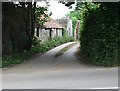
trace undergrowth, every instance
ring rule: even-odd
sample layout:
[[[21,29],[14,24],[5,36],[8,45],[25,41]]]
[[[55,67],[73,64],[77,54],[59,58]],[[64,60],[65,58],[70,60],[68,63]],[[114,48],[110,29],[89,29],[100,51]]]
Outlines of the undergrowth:
[[[32,46],[31,50],[27,51],[24,51],[20,53],[15,53],[12,55],[3,55],[2,58],[2,63],[1,67],[11,66],[14,65],[19,64],[24,62],[29,58],[35,55],[36,54],[40,53],[44,53],[49,50],[57,46],[67,42],[71,42],[75,40],[74,39],[73,37],[59,37],[61,38],[56,38],[50,39],[44,43],[40,43],[36,38],[36,41],[34,43],[33,48]]]

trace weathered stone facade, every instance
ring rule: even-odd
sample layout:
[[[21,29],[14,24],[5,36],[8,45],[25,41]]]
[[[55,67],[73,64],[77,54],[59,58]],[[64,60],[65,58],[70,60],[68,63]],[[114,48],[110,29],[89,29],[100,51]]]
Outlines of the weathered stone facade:
[[[64,36],[63,35],[62,31],[63,33],[63,29],[47,29],[35,28],[35,30],[34,37],[35,35],[38,39],[39,40],[43,43],[44,42],[51,38],[60,37]]]
[[[35,29],[34,37],[35,35],[38,39],[39,40],[43,43],[44,42],[51,38],[58,37],[62,37],[63,35],[64,28],[56,21],[50,18],[50,20],[44,24],[45,27],[44,28],[40,28],[38,25]]]

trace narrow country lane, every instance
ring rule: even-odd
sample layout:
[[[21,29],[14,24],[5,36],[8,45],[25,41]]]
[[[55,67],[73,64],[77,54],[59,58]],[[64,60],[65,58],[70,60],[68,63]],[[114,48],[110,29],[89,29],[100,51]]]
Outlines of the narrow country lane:
[[[117,89],[118,85],[118,68],[116,67],[111,68],[99,67],[94,66],[90,65],[84,64],[75,56],[75,52],[77,51],[79,47],[79,43],[71,42],[70,42],[59,46],[51,50],[40,56],[39,54],[28,61],[24,63],[7,69],[3,69],[2,85],[3,89],[94,89],[98,88],[107,89]],[[63,55],[56,57],[55,56],[56,52],[57,53],[63,48],[74,43],[75,43],[72,47],[67,50]]]

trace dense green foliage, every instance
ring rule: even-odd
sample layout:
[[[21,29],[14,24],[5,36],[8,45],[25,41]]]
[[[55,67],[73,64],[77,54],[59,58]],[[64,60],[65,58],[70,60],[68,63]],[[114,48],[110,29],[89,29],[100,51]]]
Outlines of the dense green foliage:
[[[54,38],[49,40],[46,42],[41,44],[37,44],[34,49],[34,46],[33,49],[30,49],[35,51],[38,52],[36,51],[40,52],[44,52],[47,51],[52,48],[64,43],[74,41],[74,38],[70,37],[61,37],[63,38],[59,37],[58,38]]]
[[[76,13],[77,13],[75,17],[80,17],[76,19],[80,19],[80,30],[81,52],[84,53],[89,59],[89,61],[97,65],[104,66],[115,66],[118,64],[118,60],[120,60],[119,56],[120,54],[120,18],[119,12],[120,10],[120,3],[116,3],[112,2],[113,3],[108,2],[100,3],[88,3],[84,2],[86,3],[79,3],[78,7],[75,8],[77,9],[73,12]]]
[[[81,32],[81,48],[84,53],[89,57],[91,62],[96,64],[96,65],[113,66],[117,65],[118,59],[118,51],[119,47],[118,46],[120,41],[120,37],[119,20],[119,12],[118,14],[119,6],[118,8],[119,3],[100,3],[102,4],[98,7],[88,7],[89,9],[88,11],[84,12],[83,13],[84,17],[82,29],[84,29]],[[88,6],[90,5],[86,5]],[[111,7],[112,5],[112,9]]]
[[[40,44],[40,43],[35,37],[34,40],[34,45],[31,49],[31,50],[18,53],[11,55],[7,56],[9,55],[5,56],[4,54],[2,62],[2,67],[7,67],[5,66],[13,65],[17,64],[22,63],[28,58],[33,56],[34,55],[38,53],[43,53],[55,47],[64,43],[74,41],[74,38],[70,37],[63,37],[61,38],[54,38],[49,40],[42,44]]]

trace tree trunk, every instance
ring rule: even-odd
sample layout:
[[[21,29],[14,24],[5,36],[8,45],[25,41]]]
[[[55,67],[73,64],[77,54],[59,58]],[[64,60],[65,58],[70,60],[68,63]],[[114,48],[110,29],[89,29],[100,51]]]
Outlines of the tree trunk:
[[[28,7],[26,8],[26,12],[27,12],[25,21],[26,23],[26,31],[27,39],[26,50],[30,50],[32,46],[32,42],[31,33],[32,29],[31,25],[32,27],[31,19],[31,15],[32,11],[31,13],[32,9],[32,2],[27,2]]]

